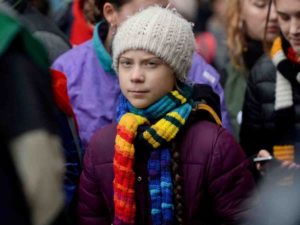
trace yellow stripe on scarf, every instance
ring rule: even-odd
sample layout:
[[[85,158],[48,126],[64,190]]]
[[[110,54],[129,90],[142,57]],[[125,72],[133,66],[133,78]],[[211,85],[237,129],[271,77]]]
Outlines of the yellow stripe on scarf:
[[[176,125],[165,119],[161,119],[159,122],[152,126],[152,127],[156,132],[156,134],[168,142],[173,139],[176,135],[178,133],[179,129]],[[158,148],[160,145],[160,143],[155,140],[151,134],[147,131],[145,131],[143,135],[143,137],[147,140],[149,144],[151,144],[153,148]],[[181,117],[181,116],[179,113],[175,112],[170,112],[172,113],[168,113],[167,115],[174,118],[178,120],[182,125],[185,124],[185,119]]]
[[[272,58],[280,51],[281,51],[282,47],[282,42],[280,37],[278,37],[274,40],[271,50],[271,54]]]
[[[129,145],[129,143],[124,139],[118,135],[117,134],[115,141],[115,145],[118,149],[120,153],[124,156],[132,158],[134,158],[133,150],[131,145]]]
[[[149,122],[146,118],[130,113],[126,113],[121,119],[118,126],[118,129],[121,129],[126,136],[130,137],[135,138],[137,131],[138,126]],[[119,151],[119,153],[126,157],[134,158],[134,147],[131,141],[119,135],[117,135],[115,140],[115,144]]]
[[[149,123],[147,119],[147,118],[131,113],[127,113],[123,115],[119,123],[121,125],[125,127],[130,132],[132,132],[136,134],[138,126],[139,126],[143,124]]]
[[[180,101],[181,101],[181,104],[183,104],[188,100],[176,90],[174,91],[171,92],[171,93],[174,97]]]
[[[273,147],[273,153],[276,158],[280,160],[284,160],[294,162],[295,154],[295,147],[292,145],[277,145]]]

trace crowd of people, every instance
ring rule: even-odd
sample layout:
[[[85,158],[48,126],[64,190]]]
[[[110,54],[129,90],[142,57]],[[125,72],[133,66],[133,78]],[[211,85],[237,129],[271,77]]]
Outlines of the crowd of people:
[[[163,225],[222,224],[293,225],[300,224],[300,214],[296,211],[300,205],[300,40],[300,0],[187,0],[107,0],[0,0],[0,72],[2,79],[0,134],[2,154],[0,158],[1,200],[0,216],[1,224],[28,225]]]

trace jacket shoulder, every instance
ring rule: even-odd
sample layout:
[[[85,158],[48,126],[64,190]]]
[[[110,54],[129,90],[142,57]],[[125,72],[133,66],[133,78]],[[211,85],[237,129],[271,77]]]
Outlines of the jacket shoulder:
[[[265,55],[260,58],[257,61],[253,67],[250,73],[249,78],[250,82],[254,84],[271,81],[272,83],[275,79],[275,77],[274,75],[276,71],[276,69],[272,61],[268,56]]]
[[[219,82],[220,77],[218,73],[212,66],[205,62],[205,61],[199,54],[195,53],[193,55],[191,68],[188,73],[188,79],[193,82],[196,83],[204,83],[213,86],[217,85]]]
[[[212,122],[205,120],[200,120],[196,122],[191,124],[185,131],[182,137],[180,145],[182,160],[187,163],[198,164],[206,164],[207,159],[214,149],[215,144],[219,141],[219,136],[224,132],[226,132],[226,130],[220,126]]]
[[[95,165],[105,164],[107,163],[111,163],[113,162],[114,150],[114,146],[116,134],[117,126],[116,124],[110,124],[106,126],[105,126],[96,132],[92,137],[88,145],[87,152],[88,150],[90,155],[91,154]]]
[[[90,54],[94,52],[92,44],[92,40],[85,42],[65,52],[57,58],[54,62],[52,66],[52,68],[57,69],[58,65],[59,66],[70,64],[73,65],[75,59],[77,63],[79,59],[79,58],[86,59],[87,54]]]
[[[186,131],[182,139],[181,144],[181,149],[182,159],[188,163],[200,163],[198,164],[206,163],[216,157],[236,161],[237,163],[245,159],[244,153],[230,132],[224,128],[216,124],[209,121],[203,120],[191,125]]]

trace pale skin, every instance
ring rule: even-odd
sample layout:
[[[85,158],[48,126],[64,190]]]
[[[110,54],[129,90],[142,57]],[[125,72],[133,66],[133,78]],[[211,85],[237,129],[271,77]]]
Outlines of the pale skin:
[[[293,49],[297,52],[298,55],[300,55],[300,0],[276,0],[275,2],[277,14],[278,14],[278,19],[280,27],[281,30],[284,36],[288,41],[291,45]]]
[[[145,108],[156,102],[169,92],[173,90],[176,82],[175,75],[172,69],[159,58],[153,54],[143,50],[130,50],[120,55],[118,63],[118,69],[119,79],[121,90],[123,94],[133,106],[140,109]]]
[[[267,19],[268,10],[268,6],[269,0],[242,0],[242,8],[241,19],[244,21],[247,33],[248,36],[253,39],[259,41],[263,41],[264,39],[265,26]],[[275,10],[274,3],[272,3],[269,21],[267,27],[267,31],[266,42],[272,42],[279,33],[279,28],[277,19],[277,15]]]

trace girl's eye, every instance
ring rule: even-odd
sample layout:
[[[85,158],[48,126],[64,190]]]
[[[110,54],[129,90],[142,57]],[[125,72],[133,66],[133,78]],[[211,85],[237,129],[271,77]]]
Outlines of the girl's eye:
[[[289,20],[289,16],[284,14],[279,13],[279,15],[280,19],[284,21],[288,21]]]
[[[261,8],[265,8],[267,5],[268,4],[264,1],[255,1],[254,4],[256,7]]]
[[[129,68],[132,64],[132,62],[128,60],[120,60],[120,62],[119,62],[122,67]]]
[[[160,61],[153,59],[155,60],[150,60],[145,62],[145,65],[149,68],[156,68],[160,63]]]
[[[152,68],[157,66],[157,63],[152,61],[150,61],[146,63],[147,68],[148,67],[151,67]]]

